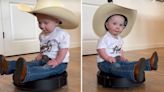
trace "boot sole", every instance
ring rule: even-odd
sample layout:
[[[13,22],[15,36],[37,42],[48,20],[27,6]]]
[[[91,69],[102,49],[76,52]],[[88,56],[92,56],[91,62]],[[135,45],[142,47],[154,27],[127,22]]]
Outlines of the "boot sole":
[[[144,75],[145,77],[144,73],[145,74],[144,72],[146,65],[145,59],[143,58],[142,58],[138,61],[140,62],[139,73],[137,79],[138,82],[142,82],[144,79]]]
[[[154,70],[157,70],[158,66],[158,56],[157,52],[153,53],[155,54],[154,59],[154,66],[153,64]]]

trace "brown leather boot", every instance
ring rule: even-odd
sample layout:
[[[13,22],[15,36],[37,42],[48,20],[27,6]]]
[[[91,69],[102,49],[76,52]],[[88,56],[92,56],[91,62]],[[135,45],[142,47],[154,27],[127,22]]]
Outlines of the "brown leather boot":
[[[16,61],[16,69],[13,76],[14,83],[19,84],[21,84],[24,80],[26,75],[27,69],[26,63],[24,58],[21,57],[17,59],[19,60]]]
[[[156,51],[152,54],[152,55],[150,59],[150,62],[151,70],[157,70],[158,66],[158,55]]]
[[[136,64],[134,68],[134,76],[136,81],[138,82],[142,82],[144,79],[145,75],[144,70],[146,66],[146,63],[144,58],[141,58]]]
[[[7,74],[8,67],[8,63],[4,56],[2,55],[0,55],[0,73],[1,75],[6,74]]]

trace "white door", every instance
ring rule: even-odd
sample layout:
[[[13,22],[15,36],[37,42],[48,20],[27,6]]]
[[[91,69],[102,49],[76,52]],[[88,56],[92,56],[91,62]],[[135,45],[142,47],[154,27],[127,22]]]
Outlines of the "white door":
[[[108,2],[106,1],[108,0],[82,0],[82,11],[83,9],[82,13],[83,11],[82,15],[83,13],[82,20],[83,18],[83,22],[82,26],[83,24],[82,41],[83,47],[82,51],[82,55],[96,54],[97,53],[96,49],[97,45],[97,42],[99,38],[94,32],[93,28],[92,27],[92,23],[94,14],[97,8],[101,5]]]
[[[2,7],[2,21],[3,25],[4,47],[4,55],[8,56],[13,55],[23,54],[37,52],[39,51],[39,44],[38,35],[40,31],[38,27],[36,18],[32,15],[25,12],[22,12],[17,9],[16,6],[19,3],[23,3],[27,4],[32,5],[36,3],[36,0],[2,0],[1,9]]]

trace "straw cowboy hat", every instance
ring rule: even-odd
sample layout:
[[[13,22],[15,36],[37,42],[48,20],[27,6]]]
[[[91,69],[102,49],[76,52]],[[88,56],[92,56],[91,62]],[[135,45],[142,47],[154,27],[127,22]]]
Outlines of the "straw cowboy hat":
[[[105,26],[105,22],[109,16],[110,17],[112,15],[116,14],[120,14],[125,16],[127,18],[128,22],[125,28],[121,34],[119,34],[123,37],[127,36],[128,34],[131,30],[135,21],[137,13],[137,11],[132,9],[127,8],[117,5],[116,5],[112,3],[106,3],[108,4],[101,5],[96,11],[93,18],[93,27],[94,31],[99,37],[103,36],[106,32]]]
[[[60,1],[61,0],[37,0],[36,6],[33,8],[30,7],[30,6],[23,4],[21,4],[17,5],[17,8],[22,11],[30,13],[34,15],[37,13],[44,14],[58,19],[63,23],[59,25],[61,28],[70,29],[75,28],[77,27],[79,23],[78,24],[78,19],[77,17],[72,11],[68,10],[65,8],[64,7]]]

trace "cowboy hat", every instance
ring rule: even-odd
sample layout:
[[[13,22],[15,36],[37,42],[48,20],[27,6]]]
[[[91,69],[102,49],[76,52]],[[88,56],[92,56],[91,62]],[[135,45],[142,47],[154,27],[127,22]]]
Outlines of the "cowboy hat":
[[[105,26],[105,22],[107,19],[109,17],[113,15],[118,14],[125,16],[127,18],[128,22],[124,30],[124,31],[120,34],[122,38],[123,37],[127,36],[130,31],[131,31],[132,27],[135,22],[136,17],[137,13],[137,11],[132,9],[127,8],[111,3],[106,3],[108,4],[101,5],[96,11],[93,18],[93,27],[94,31],[99,37],[103,36],[106,32]]]
[[[59,25],[61,28],[70,29],[75,28],[77,27],[79,23],[78,24],[78,19],[77,17],[72,11],[68,10],[65,8],[64,7],[60,1],[61,0],[37,0],[36,6],[33,8],[30,7],[30,6],[23,4],[18,4],[17,7],[19,10],[30,13],[31,14],[35,15],[36,13],[43,14],[59,19],[62,23]]]

